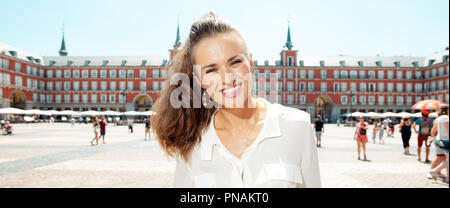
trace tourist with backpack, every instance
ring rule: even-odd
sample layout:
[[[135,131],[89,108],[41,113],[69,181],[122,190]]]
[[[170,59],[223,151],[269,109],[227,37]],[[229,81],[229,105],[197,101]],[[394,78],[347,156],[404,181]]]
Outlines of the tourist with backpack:
[[[418,135],[417,139],[418,141],[418,145],[417,149],[418,155],[418,161],[421,161],[421,149],[424,142],[425,144],[426,150],[426,154],[425,163],[427,163],[431,162],[429,159],[429,155],[431,143],[426,142],[428,138],[431,134],[431,130],[433,125],[433,119],[429,118],[429,111],[427,110],[422,110],[422,117],[416,120],[415,124],[413,124],[413,128],[414,130]],[[419,130],[417,131],[416,127],[414,126],[419,125]]]

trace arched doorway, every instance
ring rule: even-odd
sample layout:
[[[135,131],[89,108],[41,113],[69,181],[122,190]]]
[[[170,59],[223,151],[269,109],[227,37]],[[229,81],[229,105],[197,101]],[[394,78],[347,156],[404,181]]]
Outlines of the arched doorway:
[[[138,95],[135,99],[135,111],[149,111],[153,103],[151,97],[148,95]]]
[[[313,116],[317,117],[319,115],[321,116],[322,120],[326,120],[331,121],[332,103],[332,99],[327,96],[320,96],[316,98],[314,104],[315,102],[315,115]]]
[[[13,91],[10,96],[10,107],[14,108],[25,109],[25,97],[23,93],[19,91]]]

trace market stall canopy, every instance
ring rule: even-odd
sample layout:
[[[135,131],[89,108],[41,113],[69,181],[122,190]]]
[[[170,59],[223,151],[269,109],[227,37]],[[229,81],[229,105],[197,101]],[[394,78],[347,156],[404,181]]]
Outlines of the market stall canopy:
[[[78,114],[90,116],[94,116],[99,115],[100,112],[96,111],[95,111],[89,110],[91,111],[84,111]]]
[[[347,117],[351,117],[349,116],[353,117],[357,117],[364,116],[364,113],[360,112],[352,112],[354,113],[350,113],[346,114]]]
[[[118,112],[114,111],[102,111],[104,112],[99,112],[99,115],[104,115],[119,116],[123,114],[123,113]]]
[[[0,114],[27,114],[26,111],[22,110],[23,109],[13,108],[1,108],[0,110]]]
[[[386,112],[381,114],[383,118],[392,117],[396,117],[396,114],[392,112]]]
[[[379,113],[374,112],[370,112],[368,113],[364,113],[363,117],[364,115],[364,117],[375,118],[381,117],[381,114]]]
[[[48,116],[52,114],[46,111],[37,109],[31,109],[29,110],[25,110],[25,112],[29,115],[48,115]]]
[[[141,114],[141,112],[133,111],[128,111],[124,113],[124,115],[133,116],[140,116]]]
[[[406,112],[399,112],[401,113],[397,113],[396,116],[393,117],[402,117],[400,118],[407,117],[414,117],[412,116],[413,114]]]

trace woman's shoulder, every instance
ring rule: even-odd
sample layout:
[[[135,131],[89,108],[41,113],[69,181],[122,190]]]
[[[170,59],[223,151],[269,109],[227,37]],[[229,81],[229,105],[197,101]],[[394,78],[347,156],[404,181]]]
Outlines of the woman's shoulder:
[[[311,122],[310,118],[310,114],[302,110],[291,107],[284,106],[279,104],[270,104],[277,115],[280,121],[301,123],[310,124]]]
[[[442,115],[435,119],[436,120],[436,122],[447,121],[449,120],[449,117],[446,115]]]

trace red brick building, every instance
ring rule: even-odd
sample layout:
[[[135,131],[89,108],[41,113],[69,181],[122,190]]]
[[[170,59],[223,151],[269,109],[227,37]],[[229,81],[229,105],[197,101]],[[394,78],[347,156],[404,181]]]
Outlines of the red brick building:
[[[256,82],[254,84],[254,91],[258,96],[265,97],[270,101],[305,110],[313,116],[319,114],[333,122],[342,114],[352,111],[399,112],[403,111],[412,112],[409,107],[421,99],[437,99],[449,103],[449,84],[448,47],[445,51],[426,57],[410,57],[406,56],[390,57],[380,56],[366,57],[344,56],[306,56],[293,49],[289,27],[287,40],[278,60],[273,63],[267,60],[254,60]],[[0,107],[15,107],[25,109],[44,109],[86,111],[84,110],[110,110],[114,111],[133,110],[149,110],[158,97],[158,93],[165,85],[167,58],[143,56],[69,56],[63,38],[59,56],[42,56],[24,51],[17,48],[0,43]],[[169,50],[171,58],[181,45],[177,27],[177,36],[173,49]],[[352,97],[349,93],[350,89],[355,90]],[[273,72],[272,83],[268,80]]]

